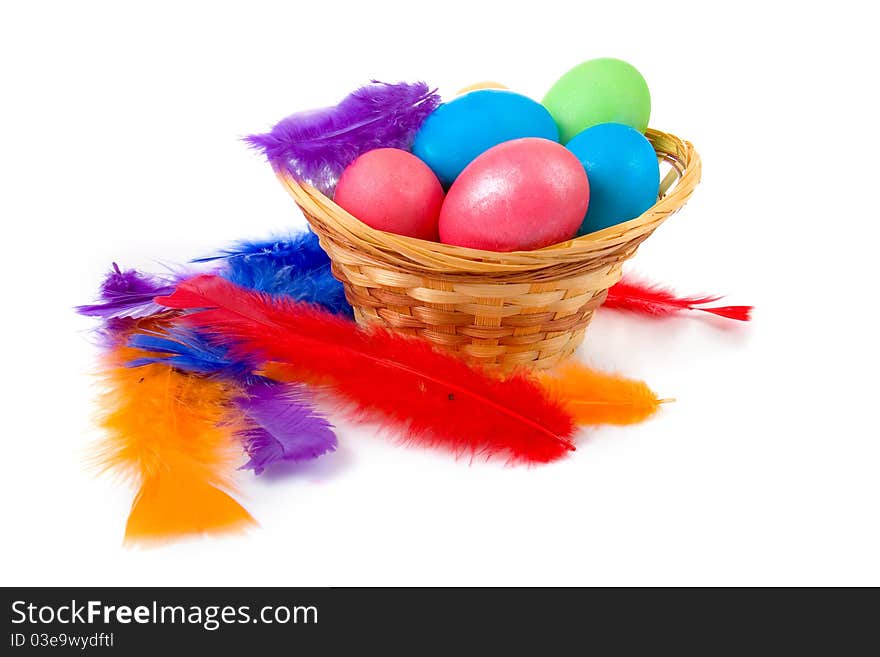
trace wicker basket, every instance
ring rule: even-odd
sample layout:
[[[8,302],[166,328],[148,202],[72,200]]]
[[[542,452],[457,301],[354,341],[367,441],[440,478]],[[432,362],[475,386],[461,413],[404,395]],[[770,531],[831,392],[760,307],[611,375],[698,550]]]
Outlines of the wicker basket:
[[[508,369],[519,365],[550,368],[577,349],[595,310],[605,299],[608,288],[620,279],[622,263],[633,255],[638,247],[667,217],[683,207],[701,177],[701,160],[691,144],[672,135],[649,129],[646,134],[661,160],[670,167],[661,184],[659,201],[639,218],[540,250],[499,253],[446,245],[378,231],[362,223],[312,187],[298,183],[287,174],[279,173],[279,178],[304,213],[331,260],[333,273],[342,282],[359,324],[381,324],[396,330],[418,335],[443,348],[461,353],[471,360]]]

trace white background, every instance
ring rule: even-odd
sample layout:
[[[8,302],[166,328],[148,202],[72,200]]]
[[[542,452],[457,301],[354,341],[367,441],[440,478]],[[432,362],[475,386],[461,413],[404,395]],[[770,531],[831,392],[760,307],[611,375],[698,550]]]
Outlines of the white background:
[[[0,11],[0,214],[3,230],[3,403],[1,584],[225,585],[632,584],[880,584],[878,512],[877,323],[878,162],[875,24],[856,3],[715,3],[527,2],[349,3],[316,1],[273,3],[5,3]],[[704,157],[704,179],[686,209],[668,221],[641,249],[631,268],[687,292],[727,292],[729,302],[757,305],[750,326],[695,317],[653,322],[605,311],[596,318],[580,356],[591,363],[646,380],[662,395],[679,399],[643,426],[584,430],[570,459],[536,469],[457,461],[445,453],[398,447],[370,426],[339,425],[340,450],[281,478],[240,473],[241,497],[262,526],[242,536],[187,541],[159,549],[124,549],[121,538],[132,491],[86,472],[82,462],[94,438],[91,320],[74,316],[71,306],[90,301],[109,262],[154,269],[207,253],[236,238],[264,236],[303,221],[264,163],[237,140],[296,110],[330,104],[372,77],[390,81],[426,79],[448,96],[469,83],[491,78],[539,99],[557,77],[581,60],[599,56],[623,57],[641,69],[653,93],[652,126],[690,139]]]

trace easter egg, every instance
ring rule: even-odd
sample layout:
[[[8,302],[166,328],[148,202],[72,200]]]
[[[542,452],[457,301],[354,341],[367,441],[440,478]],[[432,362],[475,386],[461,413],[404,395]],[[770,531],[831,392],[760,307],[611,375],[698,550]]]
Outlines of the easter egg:
[[[651,106],[650,95],[647,84],[637,69],[622,60],[610,58],[601,58],[586,61],[567,72],[553,85],[544,98],[543,103],[555,120],[559,128],[561,142],[565,144],[581,131],[598,124],[612,122],[628,125],[643,133],[647,128]]]
[[[429,115],[415,136],[412,150],[414,154],[423,160],[434,172],[444,185],[450,185],[466,166],[479,155],[495,145],[517,138],[536,137],[558,141],[558,129],[548,110],[530,98],[506,90],[484,89],[464,94],[442,105]]]
[[[382,148],[363,153],[344,170],[337,184],[334,200],[341,207],[366,224],[379,230],[422,239],[436,241],[438,237],[438,219],[444,196],[442,186],[428,166],[418,158],[406,151],[392,148]]]
[[[650,142],[638,131],[628,126],[614,123],[606,123],[591,127],[575,136],[566,146],[579,160],[586,171],[590,184],[590,204],[578,233],[587,234],[637,217],[647,210],[656,202],[659,188],[659,168],[657,156]]]
[[[477,90],[488,89],[495,89],[506,90],[508,87],[500,83],[492,81],[480,81],[482,82],[477,82],[462,88],[456,93],[457,96]]]
[[[481,154],[468,165],[449,189],[441,210],[439,222],[440,241],[449,244],[494,251],[532,250],[565,241],[574,235],[586,212],[590,196],[589,185],[584,168],[572,153],[554,141],[537,138],[523,138],[502,143]]]

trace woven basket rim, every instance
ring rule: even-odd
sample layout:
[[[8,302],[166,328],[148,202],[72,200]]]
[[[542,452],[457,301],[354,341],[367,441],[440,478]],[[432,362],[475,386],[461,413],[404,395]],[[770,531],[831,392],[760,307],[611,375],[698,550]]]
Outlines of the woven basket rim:
[[[594,259],[605,250],[614,250],[629,242],[646,237],[664,220],[683,206],[701,178],[701,159],[692,144],[673,135],[649,128],[645,133],[660,158],[670,163],[672,168],[661,184],[661,196],[655,204],[639,217],[605,229],[537,250],[528,251],[494,252],[451,245],[388,233],[366,225],[312,186],[297,181],[286,171],[276,170],[277,177],[303,211],[322,240],[332,235],[332,240],[346,244],[350,250],[363,255],[364,264],[391,264],[406,270],[438,275],[458,274],[499,275],[533,271],[546,268],[575,267],[586,258]]]

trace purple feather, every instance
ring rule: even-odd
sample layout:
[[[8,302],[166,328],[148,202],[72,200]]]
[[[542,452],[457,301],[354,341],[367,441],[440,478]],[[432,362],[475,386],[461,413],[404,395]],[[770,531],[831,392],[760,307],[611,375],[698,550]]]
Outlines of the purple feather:
[[[101,286],[99,297],[102,303],[77,306],[76,311],[83,315],[96,316],[109,320],[130,318],[135,319],[163,312],[164,308],[153,302],[155,297],[171,294],[175,288],[175,281],[169,278],[145,274],[133,269],[121,271],[117,264],[113,263],[113,268],[106,276]]]
[[[270,464],[280,461],[298,461],[315,458],[336,448],[336,438],[329,423],[313,409],[309,394],[303,385],[284,385],[267,382],[259,382],[248,386],[246,396],[237,400],[237,404],[253,425],[242,437],[250,459],[241,469],[253,469],[257,476]]]
[[[375,81],[351,93],[336,106],[297,113],[279,121],[269,133],[249,136],[245,141],[263,152],[275,169],[286,169],[298,180],[315,186],[324,194],[331,195],[343,170],[361,154],[374,149],[388,147],[409,149],[416,133],[425,119],[440,104],[440,97],[423,82],[390,84]]]

